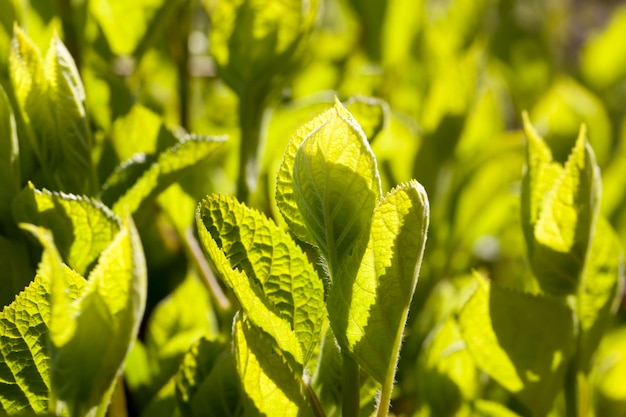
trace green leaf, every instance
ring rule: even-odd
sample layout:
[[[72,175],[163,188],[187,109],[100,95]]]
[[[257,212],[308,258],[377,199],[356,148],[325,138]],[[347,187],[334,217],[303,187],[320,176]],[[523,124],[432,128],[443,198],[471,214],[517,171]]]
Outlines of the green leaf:
[[[519,415],[509,410],[501,404],[495,402],[479,399],[473,403],[472,417],[519,417]]]
[[[368,141],[372,143],[388,122],[390,110],[388,104],[384,101],[380,99],[372,97],[354,96],[349,99],[345,104],[346,109],[352,114],[363,131]]]
[[[15,300],[0,313],[0,383],[3,387],[0,391],[0,411],[11,415],[30,411],[40,414],[48,409],[50,378],[50,356],[48,338],[51,309],[50,302],[50,275],[43,270],[50,268],[50,263],[55,263],[60,266],[60,258],[53,245],[51,236],[47,233],[42,263],[40,272],[29,286],[15,298]],[[69,299],[74,300],[79,296],[85,284],[84,279],[66,268],[59,268],[60,277]]]
[[[85,110],[85,94],[78,71],[70,54],[59,38],[54,35],[44,61],[37,48],[21,29],[15,27],[9,61],[11,79],[22,117],[25,122],[35,152],[42,166],[48,185],[69,192],[93,195],[97,187],[91,155],[92,138],[88,120]]]
[[[439,326],[434,329],[424,343],[423,347],[418,360],[418,378],[422,381],[428,381],[419,386],[421,395],[428,404],[433,414],[437,416],[454,416],[465,402],[476,397],[479,389],[479,373],[463,339],[458,324],[450,317]]]
[[[100,254],[109,244],[120,229],[120,221],[108,208],[98,201],[76,195],[38,190],[30,182],[13,203],[13,215],[16,221],[34,224],[51,230],[54,236],[56,245],[63,258],[71,268],[80,274],[85,274]]]
[[[111,49],[117,55],[131,55],[145,34],[149,23],[157,11],[166,1],[142,0],[129,3],[122,0],[94,0],[89,3],[89,11],[95,19],[104,34]]]
[[[247,410],[247,415],[288,416],[304,416],[313,415],[301,391],[302,383],[282,356],[277,354],[274,345],[267,335],[248,320],[239,315],[235,319],[233,333],[236,364],[245,395],[251,400],[251,405]]]
[[[290,0],[286,1],[270,0],[259,3],[250,0],[218,1],[210,12],[212,26],[210,36],[211,52],[216,62],[222,79],[239,95],[248,94],[252,91],[257,94],[256,99],[262,100],[269,94],[280,91],[284,82],[284,78],[290,74],[301,56],[302,50],[315,23],[319,1]]]
[[[583,366],[587,371],[591,365],[593,356],[618,306],[624,285],[624,255],[619,238],[608,222],[602,216],[598,221],[587,261],[581,291],[578,296],[578,308],[577,315],[580,324],[581,342],[579,354]]]
[[[240,387],[233,355],[219,343],[203,338],[197,341],[186,354],[176,377],[176,396],[179,409],[183,417],[226,417],[230,416],[235,417],[241,415],[239,393]]]
[[[563,380],[567,365],[574,351],[574,333],[572,312],[564,305],[550,298],[530,295],[493,285],[478,275],[479,286],[461,311],[459,319],[460,328],[468,348],[478,367],[515,395],[536,415],[544,415],[551,407],[556,396],[563,385]]]
[[[563,167],[553,161],[551,152],[543,140],[537,134],[524,114],[526,134],[528,138],[527,157],[527,165],[523,179],[522,192],[522,219],[530,263],[542,289],[551,295],[562,295],[571,294],[577,291],[581,278],[587,253],[597,216],[601,189],[600,173],[592,151],[586,139],[584,125],[569,156]]]
[[[0,84],[0,225],[5,224],[10,220],[10,206],[13,199],[19,192],[21,180],[19,158],[19,147],[17,133],[16,123],[12,108],[5,90]]]
[[[287,233],[279,229],[274,223],[257,212],[231,198],[214,195],[206,198],[199,204],[196,214],[196,219],[200,240],[222,280],[233,290],[249,320],[272,336],[282,351],[291,355],[300,368],[308,361],[319,338],[323,319],[325,314],[323,284],[304,254]]]
[[[91,273],[82,295],[75,303],[71,303],[61,286],[53,282],[50,334],[52,367],[51,372],[51,389],[61,405],[66,408],[71,416],[83,416],[92,409],[108,402],[108,396],[117,376],[121,371],[125,357],[136,336],[145,307],[147,278],[145,262],[139,236],[129,218],[110,244],[102,253],[96,266]]]
[[[626,411],[626,386],[623,382],[623,378],[626,373],[626,329],[623,325],[607,334],[598,350],[596,367],[593,380],[594,384],[595,415],[599,416],[614,417],[618,417],[623,416]]]
[[[289,143],[278,174],[277,203],[280,211],[294,233],[301,239],[318,247],[326,260],[332,276],[347,257],[359,237],[367,233],[376,203],[381,197],[381,186],[374,156],[361,128],[352,116],[337,100],[335,106],[298,130]]]
[[[369,239],[361,243],[367,248],[355,250],[355,254],[363,253],[362,258],[357,255],[345,264],[349,270],[331,285],[328,301],[328,308],[331,325],[341,347],[351,353],[359,364],[379,382],[385,384],[393,381],[404,328],[410,303],[417,283],[426,237],[429,215],[428,201],[424,190],[415,180],[393,189],[376,207],[371,223]]]
[[[192,167],[209,156],[223,144],[225,138],[189,135],[177,144],[152,157],[142,157],[123,164],[111,175],[104,185],[101,197],[103,202],[112,207],[113,211],[121,216],[127,213],[131,214],[137,211],[141,205],[152,199],[184,174],[185,170]]]

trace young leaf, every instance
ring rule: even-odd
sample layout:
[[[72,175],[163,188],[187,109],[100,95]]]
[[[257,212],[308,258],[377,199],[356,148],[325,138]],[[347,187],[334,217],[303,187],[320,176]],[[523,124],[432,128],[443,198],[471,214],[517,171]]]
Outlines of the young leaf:
[[[239,402],[239,393],[240,387],[233,355],[220,344],[204,338],[197,341],[186,354],[176,377],[176,396],[179,409],[183,417],[198,417],[202,416],[213,417],[235,417],[240,415]]]
[[[587,142],[584,125],[566,162],[563,167],[553,162],[551,152],[543,140],[536,133],[525,114],[525,128],[529,143],[527,149],[527,167],[523,178],[522,197],[522,216],[530,263],[542,289],[551,295],[564,295],[576,292],[580,282],[591,237],[598,213],[601,185],[599,170],[592,150]]]
[[[349,99],[345,104],[346,109],[354,116],[369,142],[372,143],[388,122],[390,110],[388,104],[384,101],[378,98],[358,96],[355,96]]]
[[[10,213],[10,206],[14,197],[18,194],[21,182],[19,160],[19,147],[16,129],[16,123],[11,105],[3,87],[0,84],[0,225],[9,219]]]
[[[287,223],[299,238],[318,247],[327,261],[332,276],[337,270],[342,261],[346,259],[358,238],[369,230],[370,220],[377,202],[381,197],[381,186],[375,158],[361,129],[353,117],[337,100],[335,106],[300,129],[291,139],[278,174],[277,204]]]
[[[13,203],[13,215],[16,221],[31,223],[51,230],[54,236],[56,245],[63,258],[71,268],[80,274],[85,274],[90,266],[109,244],[120,229],[119,219],[108,208],[98,201],[76,195],[38,190],[30,182]]]
[[[91,157],[92,139],[84,104],[85,94],[78,71],[70,54],[59,38],[54,35],[44,61],[38,49],[22,30],[15,26],[9,61],[11,79],[21,113],[31,137],[33,147],[46,176],[52,185],[64,191],[80,194],[94,195],[96,187],[95,173]]]
[[[57,271],[60,271],[60,279],[69,299],[74,300],[79,296],[85,284],[85,280],[67,268],[61,268],[61,259],[53,245],[50,233],[41,232],[47,242],[45,246],[40,272],[26,289],[16,297],[14,301],[0,313],[0,377],[2,388],[0,392],[0,412],[12,415],[30,411],[38,414],[44,412],[48,409],[50,378],[50,356],[48,344],[48,336],[51,311],[50,288],[51,278],[48,272],[52,262],[58,266]]]
[[[221,278],[233,290],[246,314],[248,320],[271,335],[282,350],[289,353],[300,368],[307,362],[319,338],[323,318],[325,314],[323,285],[304,253],[287,234],[262,215],[231,198],[215,195],[206,198],[199,204],[196,214],[196,219],[200,240]]]
[[[145,262],[140,240],[129,217],[110,244],[102,253],[96,266],[91,273],[83,293],[76,303],[71,302],[53,281],[51,322],[50,331],[52,368],[51,373],[51,390],[62,406],[66,408],[71,416],[81,416],[108,400],[109,393],[117,375],[121,371],[124,359],[136,335],[145,308],[147,279]]]
[[[359,364],[381,384],[392,384],[409,307],[416,286],[425,243],[429,216],[429,204],[424,190],[415,180],[394,189],[377,205],[372,219],[369,239],[362,241],[366,248],[354,253],[364,253],[362,257],[350,258],[346,266],[350,270],[332,284],[328,299],[328,308],[331,325],[341,347],[351,353]]]
[[[239,314],[235,320],[233,332],[234,336],[234,346],[237,368],[245,394],[251,401],[253,407],[246,411],[251,415],[257,414],[271,416],[307,416],[312,414],[300,389],[301,383],[298,376],[293,373],[292,369],[275,350],[272,342],[265,333]]]
[[[107,204],[111,206],[114,212],[120,214],[136,212],[142,204],[152,198],[180,178],[187,168],[190,168],[210,155],[225,141],[221,137],[207,137],[190,135],[179,143],[158,154],[154,160],[148,158],[130,162],[120,166],[118,170],[111,175],[104,185],[101,198]]]
[[[493,285],[478,275],[479,284],[475,292],[466,304],[460,314],[459,321],[464,340],[478,367],[487,373],[505,388],[513,393],[536,415],[544,415],[550,408],[563,383],[566,366],[574,351],[573,313],[564,305],[550,298],[530,295]]]

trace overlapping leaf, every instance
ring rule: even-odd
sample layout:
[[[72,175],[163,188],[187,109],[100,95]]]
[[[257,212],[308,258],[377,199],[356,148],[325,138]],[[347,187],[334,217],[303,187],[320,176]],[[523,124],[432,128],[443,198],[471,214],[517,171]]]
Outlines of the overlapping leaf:
[[[235,354],[238,371],[245,394],[251,401],[247,410],[250,415],[285,416],[308,416],[312,414],[308,405],[301,391],[301,381],[281,355],[278,355],[266,333],[239,314],[235,320],[233,332]]]
[[[286,221],[299,238],[318,247],[327,261],[331,274],[337,272],[340,263],[348,257],[358,238],[367,233],[376,203],[381,196],[381,186],[374,156],[361,129],[350,113],[337,101],[335,106],[301,128],[291,139],[278,174],[277,195],[277,204]]]
[[[93,195],[97,186],[91,156],[92,139],[85,108],[85,92],[77,69],[69,52],[57,36],[53,37],[44,61],[41,56],[39,50],[20,28],[15,27],[9,61],[11,81],[16,95],[22,117],[25,122],[35,152],[42,166],[49,185],[69,192]]]
[[[103,187],[102,199],[106,204],[110,205],[115,213],[122,215],[126,213],[133,213],[140,208],[141,204],[154,197],[161,191],[178,179],[184,172],[213,153],[225,140],[220,137],[207,137],[190,135],[179,143],[167,149],[155,156],[136,157],[121,165],[109,178]]]
[[[363,253],[362,257],[352,258],[346,265],[352,269],[353,279],[348,271],[342,275],[342,280],[333,282],[328,301],[328,310],[334,332],[341,346],[347,349],[357,358],[357,362],[381,383],[392,380],[397,360],[408,310],[417,282],[426,239],[429,211],[428,201],[424,190],[415,180],[395,188],[377,205],[372,219],[369,238],[363,251],[356,249],[354,253]]]
[[[522,201],[522,218],[531,266],[543,290],[554,295],[573,294],[578,288],[597,215],[601,190],[600,174],[593,153],[587,141],[584,126],[563,168],[553,161],[552,154],[543,140],[538,136],[525,115],[525,128],[528,139],[527,156],[527,167],[523,178]]]
[[[61,259],[52,242],[51,236],[42,232],[41,236],[47,243],[45,247],[40,272],[26,289],[16,297],[12,304],[4,308],[0,315],[0,379],[2,387],[0,391],[0,411],[10,415],[25,412],[42,413],[48,409],[50,382],[50,354],[48,342],[48,327],[50,323],[51,307],[50,287],[51,283],[50,268],[55,268],[56,279],[60,280],[69,299],[74,300],[79,297],[85,284],[85,280],[67,268],[61,267]]]
[[[230,351],[225,349],[221,344],[202,338],[196,342],[185,356],[176,378],[176,393],[178,408],[184,417],[198,417],[202,416],[213,417],[235,417],[239,415],[239,394],[240,388],[234,359]]]
[[[533,296],[492,285],[481,277],[477,277],[479,281],[478,287],[461,312],[459,322],[464,340],[478,367],[487,373],[505,388],[515,394],[535,415],[544,415],[552,406],[554,400],[562,386],[566,367],[575,349],[572,313],[565,305],[547,297]]]
[[[17,221],[30,223],[52,230],[57,248],[68,265],[80,274],[85,274],[89,268],[99,255],[109,244],[120,229],[119,219],[108,208],[98,201],[75,195],[35,189],[33,185],[29,183],[13,204],[13,215]]]
[[[213,195],[202,201],[198,207],[196,219],[201,242],[222,279],[235,293],[249,321],[271,335],[281,350],[289,354],[301,370],[311,354],[318,339],[325,311],[323,285],[304,253],[287,234],[258,212],[248,208],[232,198]]]

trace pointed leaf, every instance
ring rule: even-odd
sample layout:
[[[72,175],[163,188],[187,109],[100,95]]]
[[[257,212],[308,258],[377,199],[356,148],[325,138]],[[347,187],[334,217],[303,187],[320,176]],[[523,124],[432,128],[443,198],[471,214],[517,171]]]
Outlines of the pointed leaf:
[[[550,298],[530,295],[493,285],[478,275],[479,284],[475,292],[461,311],[459,322],[463,336],[477,366],[518,397],[535,415],[544,415],[552,406],[553,402],[562,386],[566,367],[574,351],[573,314],[567,307]]]
[[[593,229],[598,214],[601,185],[599,170],[593,152],[587,142],[584,125],[568,159],[562,168],[553,162],[549,150],[543,141],[536,133],[526,117],[525,127],[529,142],[527,153],[527,167],[523,178],[522,197],[522,216],[530,263],[542,289],[551,295],[564,295],[574,293],[578,288],[581,278]]]
[[[254,407],[247,410],[247,415],[288,416],[306,416],[313,415],[301,391],[302,382],[293,372],[291,368],[276,351],[274,345],[264,332],[238,314],[233,328],[235,357],[238,371],[245,395],[250,399]]]
[[[137,333],[145,306],[147,277],[144,257],[139,237],[129,218],[110,244],[103,252],[96,266],[91,273],[83,294],[76,303],[70,304],[66,296],[57,291],[53,291],[52,303],[53,307],[50,338],[52,363],[51,376],[51,385],[56,398],[66,407],[71,415],[83,415],[106,400],[115,379],[122,368],[124,359]]]
[[[136,161],[140,166],[133,163],[122,164],[118,170],[112,174],[103,187],[102,199],[105,204],[110,205],[115,213],[122,215],[136,212],[142,204],[153,198],[160,192],[179,179],[184,172],[209,156],[224,143],[224,138],[218,137],[207,137],[190,135],[179,143],[158,154],[154,160],[150,159]]]
[[[57,280],[67,298],[74,301],[82,291],[85,284],[84,279],[62,265],[60,257],[54,246],[51,234],[43,229],[27,226],[27,228],[36,234],[44,246],[39,272],[32,283],[8,306],[0,314],[0,383],[3,387],[0,391],[0,411],[12,414],[30,411],[40,413],[47,410],[50,391],[50,355],[48,341],[51,312],[51,284]]]
[[[54,236],[57,247],[63,258],[71,268],[80,274],[85,274],[90,266],[109,244],[120,229],[119,219],[108,208],[98,201],[76,195],[39,190],[29,183],[27,187],[23,190],[13,204],[13,217],[18,221],[31,223],[51,230]]]
[[[233,355],[220,344],[203,338],[196,342],[186,354],[176,377],[176,394],[178,407],[183,417],[226,417],[230,416],[235,417],[239,415],[239,395],[240,387]]]
[[[91,157],[92,138],[85,109],[85,94],[78,71],[70,54],[59,38],[55,36],[52,40],[44,61],[37,48],[21,29],[16,26],[10,54],[10,69],[11,79],[23,119],[27,126],[36,153],[50,184],[64,191],[93,195],[96,188],[95,173]]]
[[[357,278],[348,280],[355,273],[346,273],[341,281],[335,281],[330,290],[328,308],[332,327],[342,349],[346,349],[354,355],[359,365],[366,369],[380,384],[393,379],[408,310],[416,286],[424,248],[429,215],[429,208],[425,191],[415,180],[393,189],[376,208],[371,223],[370,236],[363,256],[351,260]]]
[[[196,218],[200,240],[221,278],[233,290],[250,321],[271,335],[282,350],[289,353],[301,367],[309,358],[318,340],[323,318],[325,314],[323,285],[304,253],[287,234],[262,215],[231,198],[215,195],[205,198],[198,207]]]
[[[10,206],[13,199],[19,192],[21,182],[19,160],[19,147],[16,128],[16,123],[12,108],[4,89],[0,84],[0,224],[6,222],[10,217]]]
[[[291,139],[278,175],[277,196],[278,207],[289,225],[299,238],[317,246],[326,259],[332,275],[347,256],[358,238],[367,231],[376,202],[381,196],[381,186],[374,156],[362,130],[349,112],[337,101],[334,107],[321,115],[299,130]]]

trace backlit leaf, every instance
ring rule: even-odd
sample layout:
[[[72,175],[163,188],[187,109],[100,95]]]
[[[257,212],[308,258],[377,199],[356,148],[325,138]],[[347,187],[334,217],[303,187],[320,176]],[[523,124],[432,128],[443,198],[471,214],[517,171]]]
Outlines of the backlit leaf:
[[[368,246],[363,250],[357,248],[354,253],[363,253],[362,259],[358,256],[346,263],[347,268],[353,268],[357,275],[348,271],[332,284],[328,300],[329,317],[335,334],[342,349],[347,349],[356,359],[357,363],[365,369],[381,384],[393,379],[409,307],[417,283],[426,237],[429,215],[428,201],[424,190],[415,180],[395,188],[377,205],[372,219],[369,239],[362,244]]]
[[[554,400],[562,386],[567,364],[574,350],[573,314],[565,305],[547,297],[535,296],[503,288],[477,276],[479,283],[475,292],[466,304],[460,314],[459,323],[464,340],[478,367],[488,374],[505,388],[516,395],[535,415],[544,415],[552,406]]]
[[[26,124],[33,147],[47,177],[48,186],[69,192],[93,195],[97,186],[91,155],[92,138],[85,109],[85,92],[77,69],[69,52],[57,36],[53,37],[44,61],[38,49],[20,28],[15,27],[10,56],[10,75],[22,117]]]
[[[222,280],[233,290],[249,320],[272,336],[283,351],[288,352],[300,367],[308,360],[319,338],[323,318],[325,314],[323,285],[304,253],[287,234],[262,215],[231,198],[214,195],[204,199],[198,207],[196,218],[200,240]]]
[[[574,293],[579,285],[593,229],[597,218],[601,187],[600,175],[593,153],[586,139],[584,125],[566,162],[563,167],[553,161],[551,153],[544,141],[537,134],[525,115],[525,128],[529,143],[527,149],[527,167],[523,178],[522,193],[522,218],[530,263],[542,289],[552,295],[562,295]]]
[[[57,275],[54,279],[60,280],[69,300],[76,300],[85,285],[84,279],[61,265],[61,259],[53,244],[51,235],[41,230],[40,238],[46,241],[40,271],[31,284],[15,298],[15,300],[0,313],[0,386],[0,411],[10,414],[26,412],[42,413],[48,409],[48,404],[50,385],[50,355],[48,341],[51,307],[50,287],[52,278],[50,272],[52,267]]]
[[[339,269],[341,262],[347,258],[357,239],[368,231],[376,203],[381,197],[381,186],[374,156],[361,128],[349,112],[337,100],[336,105],[300,129],[291,139],[278,174],[277,195],[277,204],[286,221],[297,236],[319,248],[330,268],[331,276]]]
[[[248,415],[288,416],[308,416],[312,414],[300,389],[301,382],[281,355],[277,354],[268,338],[267,334],[262,331],[240,315],[238,315],[233,328],[235,357],[244,393],[251,400],[252,406],[246,410]]]
[[[14,218],[18,221],[31,223],[48,229],[52,231],[59,252],[70,267],[80,274],[85,274],[90,266],[109,244],[120,229],[119,219],[108,208],[98,201],[76,195],[39,190],[30,183],[13,203],[13,210]]]
[[[196,136],[190,135],[179,143],[167,149],[155,156],[151,156],[132,160],[121,165],[109,178],[103,187],[102,200],[111,206],[114,212],[120,215],[136,212],[143,203],[153,198],[160,192],[179,179],[184,172],[209,156],[224,143],[224,138]]]
[[[71,416],[81,416],[108,400],[107,396],[122,367],[125,357],[137,333],[145,306],[147,279],[145,262],[139,236],[129,218],[110,244],[102,253],[95,268],[91,272],[83,293],[76,303],[71,304],[68,298],[53,284],[52,299],[52,319],[50,335],[52,368],[51,373],[51,387],[60,403],[67,408]]]

